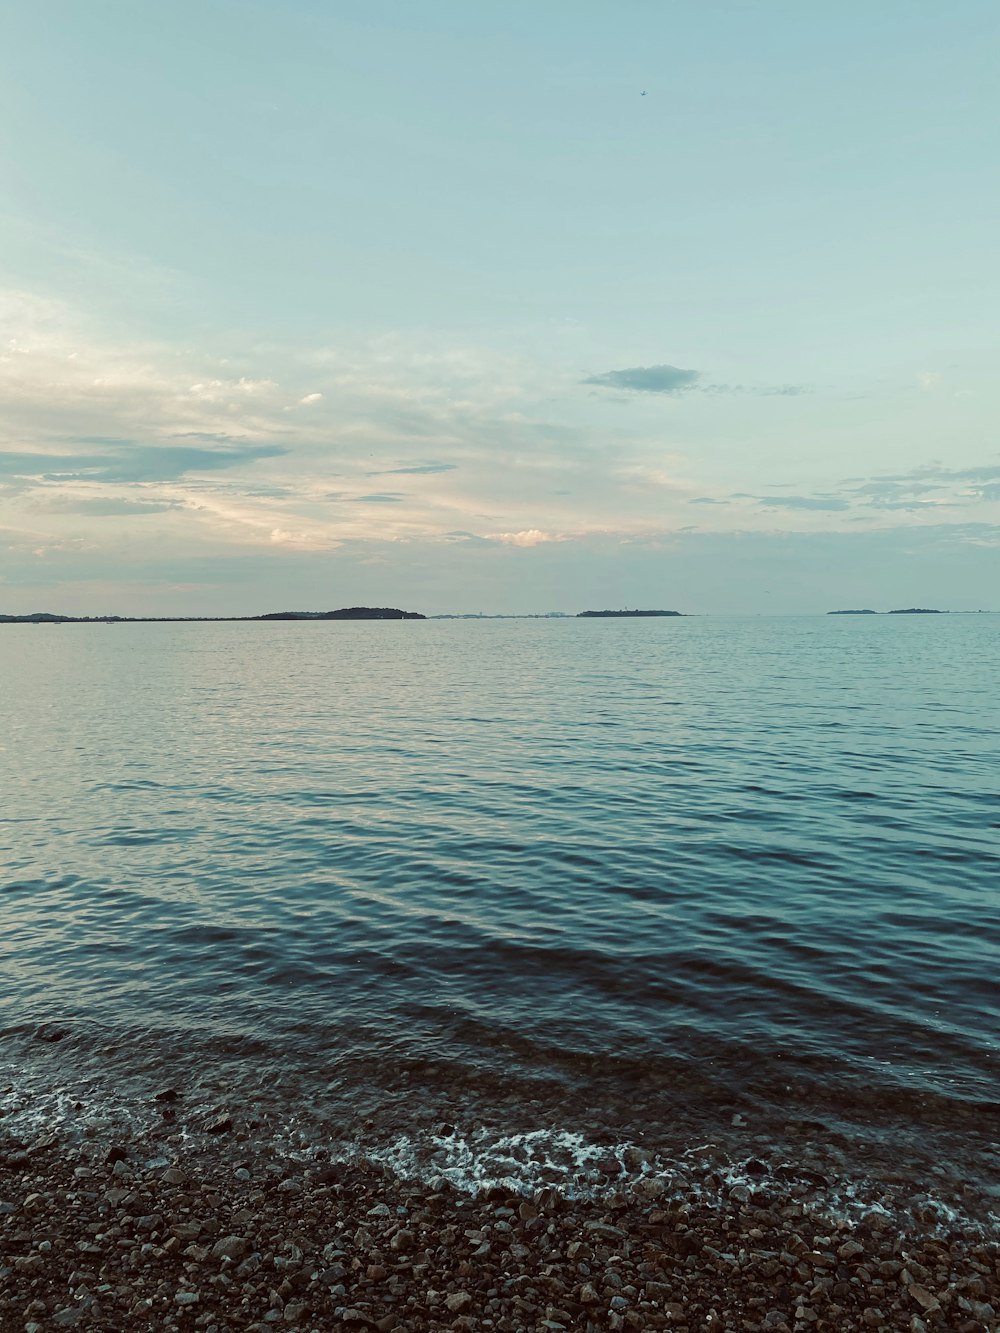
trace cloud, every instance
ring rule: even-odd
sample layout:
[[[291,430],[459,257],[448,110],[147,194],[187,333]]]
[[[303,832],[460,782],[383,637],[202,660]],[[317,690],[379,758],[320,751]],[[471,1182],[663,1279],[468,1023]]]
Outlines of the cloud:
[[[715,383],[696,386],[703,392],[712,395],[737,395],[776,396],[794,397],[813,392],[808,386],[791,384],[750,386],[738,384]]]
[[[585,378],[581,383],[598,387],[640,393],[651,393],[672,396],[689,392],[696,392],[714,395],[798,396],[812,392],[807,386],[790,384],[748,386],[740,384],[705,382],[702,372],[664,364],[646,367],[636,367],[606,372]]]
[[[581,383],[607,388],[640,392],[673,395],[692,388],[701,377],[698,371],[677,367],[667,364],[645,367],[636,367],[606,372],[585,378]]]
[[[381,470],[380,472],[374,472],[370,475],[431,475],[456,470],[458,464],[452,463],[426,463]]]
[[[943,504],[966,505],[988,502],[998,498],[997,485],[1000,481],[1000,464],[988,464],[965,468],[946,468],[936,465],[919,468],[910,473],[885,475],[858,482],[857,477],[845,485],[844,494],[876,508],[890,510],[916,509],[922,507],[939,507]],[[920,499],[925,496],[936,497],[931,499]]]
[[[806,405],[796,411],[795,435],[764,434],[752,414],[708,411],[676,433],[624,411],[616,422],[594,421],[593,400],[579,393],[579,352],[569,361],[467,346],[465,341],[428,347],[426,334],[347,343],[320,356],[311,348],[258,343],[251,353],[135,343],[86,326],[74,312],[49,307],[15,313],[26,327],[0,335],[0,398],[5,406],[0,448],[0,520],[20,549],[70,550],[80,538],[116,579],[147,544],[176,559],[252,559],[262,550],[282,569],[303,552],[367,550],[366,558],[398,562],[401,548],[450,548],[459,573],[464,563],[454,545],[486,561],[489,548],[535,548],[538,565],[631,543],[666,544],[696,518],[698,531],[814,532],[867,526],[915,530],[947,506],[967,505],[961,516],[991,518],[985,504],[1000,483],[1000,467],[920,468],[906,478],[866,476],[842,483],[824,446],[827,417]],[[706,372],[664,364],[613,370],[592,377],[593,391],[661,398],[688,395],[804,393],[794,385],[752,387],[713,383]],[[373,479],[406,486],[400,491],[370,491]]]
[[[768,506],[792,509],[839,512],[848,509],[849,505],[846,500],[838,498],[818,496],[811,497],[803,496],[756,496],[755,499],[760,503]]]
[[[500,533],[494,534],[495,540],[503,544],[526,548],[554,542],[560,542],[565,540],[565,535],[546,532],[536,529],[530,529],[521,531]]]
[[[122,516],[141,517],[181,509],[180,503],[173,501],[146,501],[111,497],[90,499],[67,496],[54,500],[50,503],[41,507],[52,511],[104,517]]]
[[[62,454],[9,451],[0,453],[0,474],[18,478],[35,478],[51,482],[95,481],[110,483],[158,482],[176,481],[192,473],[214,472],[285,455],[289,449],[279,445],[248,445],[216,450],[185,446],[160,446],[133,444],[115,439],[116,452],[97,454]]]

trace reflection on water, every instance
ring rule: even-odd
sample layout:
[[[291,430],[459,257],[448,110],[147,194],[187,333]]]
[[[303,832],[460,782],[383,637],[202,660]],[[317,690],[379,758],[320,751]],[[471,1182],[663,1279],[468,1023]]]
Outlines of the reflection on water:
[[[848,1095],[918,1112],[997,1101],[1000,707],[994,687],[1000,620],[983,617],[324,623],[5,627],[0,636],[4,680],[0,1029],[9,1054],[44,1022],[65,1029],[63,1061],[98,1049],[119,1068],[233,1060],[278,1070],[289,1086],[351,1070],[358,1089],[399,1078],[543,1079],[570,1088],[616,1087],[631,1099],[751,1095],[776,1102],[793,1087],[820,1105]]]

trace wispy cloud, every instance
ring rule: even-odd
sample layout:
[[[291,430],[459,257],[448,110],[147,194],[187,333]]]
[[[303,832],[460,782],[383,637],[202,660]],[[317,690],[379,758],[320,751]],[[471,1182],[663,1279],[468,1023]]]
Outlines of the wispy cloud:
[[[807,386],[793,384],[765,385],[757,386],[706,381],[702,372],[666,364],[644,367],[634,367],[604,372],[584,378],[581,384],[626,392],[675,396],[692,392],[717,395],[797,396],[811,392]]]
[[[758,503],[773,508],[781,508],[818,511],[840,512],[849,508],[848,502],[840,498],[824,496],[782,496],[764,495],[754,497]]]
[[[194,473],[214,472],[234,468],[263,459],[278,458],[288,453],[287,447],[279,445],[249,445],[220,449],[203,449],[186,446],[154,446],[115,440],[116,451],[102,454],[76,453],[72,454],[0,452],[0,473],[24,480],[34,478],[50,482],[91,481],[118,483],[174,481]]]
[[[692,389],[701,378],[700,372],[667,364],[661,364],[645,367],[635,367],[609,371],[587,377],[581,383],[588,385],[635,392],[674,395]]]
[[[455,470],[458,464],[436,462],[438,463],[423,463],[407,466],[383,469],[370,475],[430,475],[439,474]]]
[[[668,398],[688,395],[683,429],[638,412],[613,420],[578,391],[577,353],[553,368],[535,358],[393,336],[316,353],[306,348],[267,346],[243,357],[113,339],[64,307],[21,299],[8,304],[0,345],[0,391],[5,409],[0,446],[0,518],[5,544],[27,561],[85,549],[112,570],[139,559],[139,544],[154,544],[175,559],[214,560],[365,549],[367,561],[403,546],[523,549],[539,560],[576,548],[660,547],[693,523],[699,532],[827,532],[858,525],[917,528],[960,506],[963,517],[990,520],[1000,484],[1000,466],[934,467],[840,481],[810,444],[809,424],[822,431],[825,419],[804,407],[782,452],[753,432],[752,413],[718,411],[704,395],[799,393],[795,386],[750,388],[715,383],[699,370],[664,364],[609,371],[589,379],[596,392]],[[759,444],[767,450],[766,473],[754,452]],[[724,432],[740,431],[739,448]]]
[[[176,510],[182,507],[178,501],[136,500],[110,497],[93,499],[68,495],[36,501],[36,508],[53,512],[63,512],[100,517],[144,517]]]

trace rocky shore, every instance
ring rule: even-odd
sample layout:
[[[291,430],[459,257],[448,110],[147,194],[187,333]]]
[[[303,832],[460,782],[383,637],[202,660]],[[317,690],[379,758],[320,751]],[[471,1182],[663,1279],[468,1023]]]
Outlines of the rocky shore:
[[[593,1197],[576,1200],[549,1186],[527,1197],[501,1185],[473,1198],[440,1183],[416,1183],[361,1158],[337,1163],[319,1149],[300,1160],[257,1150],[223,1119],[200,1137],[176,1141],[169,1152],[150,1158],[150,1145],[98,1136],[74,1145],[50,1135],[31,1144],[0,1140],[0,1331],[42,1333],[49,1329],[250,1331],[405,1330],[671,1330],[704,1333],[848,1333],[852,1330],[956,1330],[961,1333],[997,1330],[1000,1311],[1000,1250],[994,1230],[948,1222],[932,1211],[900,1217],[874,1209],[850,1218],[819,1207],[763,1162],[749,1163],[747,1183],[693,1181],[687,1190],[649,1170],[640,1148],[603,1164],[608,1184]]]

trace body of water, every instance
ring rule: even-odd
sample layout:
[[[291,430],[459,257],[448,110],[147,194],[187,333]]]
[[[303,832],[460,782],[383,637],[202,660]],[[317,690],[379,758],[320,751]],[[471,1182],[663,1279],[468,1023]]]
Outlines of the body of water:
[[[589,1143],[622,1136],[672,1148],[749,1133],[758,1152],[796,1132],[906,1165],[931,1148],[985,1171],[998,1101],[1000,914],[1000,617],[954,616],[3,626],[0,840],[0,1087],[10,1125],[113,1105],[155,1116],[154,1093],[170,1087],[201,1113],[223,1105],[308,1136],[367,1134],[386,1143],[444,1119],[464,1131],[572,1133]]]

